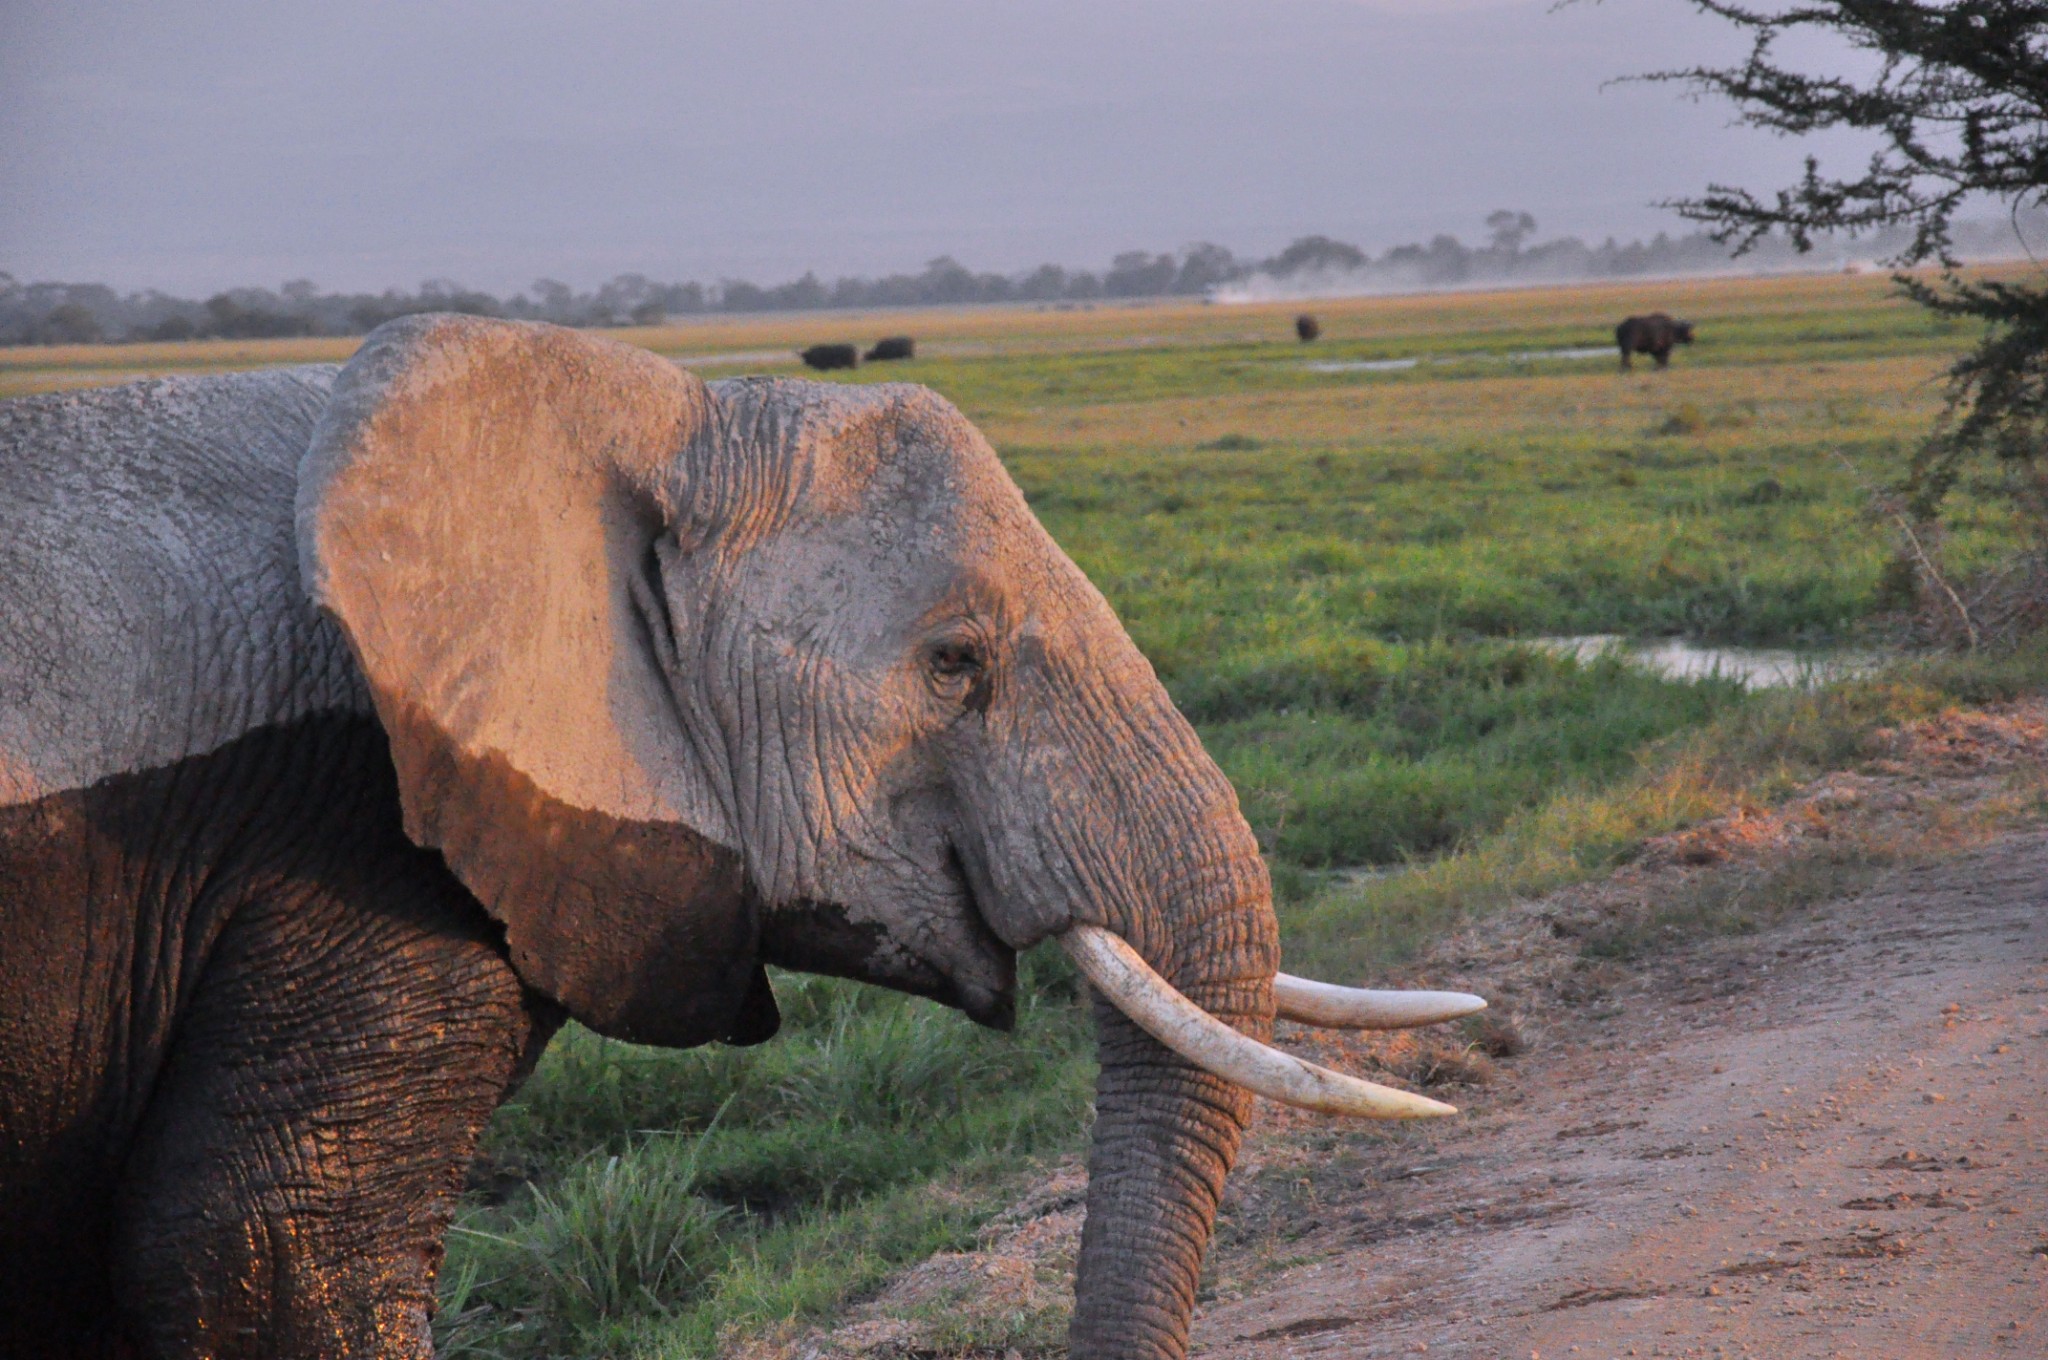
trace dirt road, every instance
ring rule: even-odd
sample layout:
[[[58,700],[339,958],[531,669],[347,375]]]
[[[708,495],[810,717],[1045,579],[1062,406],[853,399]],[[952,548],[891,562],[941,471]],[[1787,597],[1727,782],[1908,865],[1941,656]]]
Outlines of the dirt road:
[[[1307,1209],[1312,1228],[1288,1239],[1286,1266],[1204,1308],[1196,1327],[1197,1355],[1264,1360],[1300,1356],[1564,1357],[1687,1356],[1951,1358],[2048,1356],[2048,834],[2035,829],[1938,863],[1893,872],[1859,895],[1824,904],[1760,935],[1696,941],[1578,1007],[1574,1042],[1539,1044],[1477,1100],[1459,1125],[1398,1140],[1371,1154]]]

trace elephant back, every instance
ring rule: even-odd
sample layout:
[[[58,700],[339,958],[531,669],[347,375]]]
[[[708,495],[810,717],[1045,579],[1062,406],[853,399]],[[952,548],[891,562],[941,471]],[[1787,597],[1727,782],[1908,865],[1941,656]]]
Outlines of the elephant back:
[[[338,369],[316,366],[226,375],[170,378],[0,403],[0,805],[28,801],[209,752],[261,728],[331,711],[369,712],[368,695],[335,627],[312,608],[299,582],[293,513],[298,466]]]

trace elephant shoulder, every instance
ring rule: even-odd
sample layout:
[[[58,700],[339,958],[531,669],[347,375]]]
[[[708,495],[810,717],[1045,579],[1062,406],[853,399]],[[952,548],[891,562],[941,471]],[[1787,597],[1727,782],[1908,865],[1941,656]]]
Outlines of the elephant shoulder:
[[[320,366],[145,382],[0,402],[0,804],[17,802],[210,751],[252,730],[325,710],[367,710],[367,701],[338,635],[312,609],[299,585],[292,506],[299,463],[338,370]]]

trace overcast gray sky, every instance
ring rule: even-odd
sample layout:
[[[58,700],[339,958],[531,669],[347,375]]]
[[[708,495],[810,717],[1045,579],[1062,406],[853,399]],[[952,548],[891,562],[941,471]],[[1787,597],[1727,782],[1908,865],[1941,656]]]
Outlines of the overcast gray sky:
[[[1735,53],[1735,38],[1676,0],[1607,0],[1551,12],[1546,0],[382,0],[0,0],[0,267],[25,280],[55,278],[192,292],[306,276],[326,288],[410,287],[433,276],[506,292],[548,275],[583,287],[629,269],[672,280],[914,270],[941,252],[979,268],[1101,265],[1118,249],[1173,249],[1199,239],[1262,255],[1313,231],[1378,249],[1445,230],[1476,241],[1491,209],[1528,209],[1548,234],[1637,235],[1682,225],[1650,204],[1721,179],[1774,188],[1806,149],[1732,126],[1726,106],[1689,104],[1673,87],[1602,85],[1616,76]]]

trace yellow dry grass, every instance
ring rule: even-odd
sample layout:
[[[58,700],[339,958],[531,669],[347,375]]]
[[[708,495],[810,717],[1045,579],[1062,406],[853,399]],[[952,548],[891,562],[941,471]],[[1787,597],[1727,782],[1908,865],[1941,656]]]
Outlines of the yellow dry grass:
[[[1380,448],[1463,439],[1503,439],[1570,428],[1575,435],[1635,438],[1686,402],[1700,409],[1708,442],[1744,439],[1747,427],[1830,424],[1856,427],[1859,433],[1923,431],[1942,403],[1945,356],[1912,355],[1794,366],[1699,369],[1689,372],[1682,392],[1654,382],[1618,383],[1609,369],[1473,376],[1454,382],[1410,382],[1182,397],[1084,406],[986,410],[977,421],[999,448],[1016,445],[1093,452],[1180,449],[1239,433],[1309,445],[1367,441]]]

